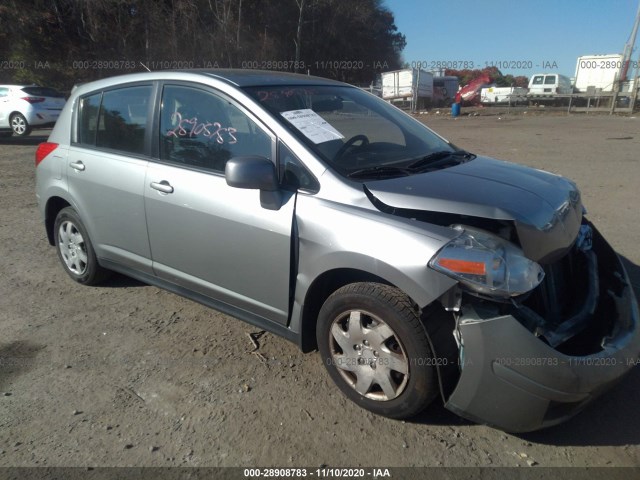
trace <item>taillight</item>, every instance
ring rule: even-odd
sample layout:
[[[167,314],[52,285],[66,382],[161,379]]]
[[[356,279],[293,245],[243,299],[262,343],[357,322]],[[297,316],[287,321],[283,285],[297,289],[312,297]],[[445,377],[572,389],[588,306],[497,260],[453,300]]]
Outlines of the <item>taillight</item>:
[[[45,101],[45,98],[43,97],[38,97],[28,96],[26,97],[22,97],[21,99],[26,101],[30,103],[31,104],[40,103]]]
[[[57,143],[44,142],[39,145],[36,151],[35,158],[35,166],[37,167],[42,160],[46,157],[58,147]]]

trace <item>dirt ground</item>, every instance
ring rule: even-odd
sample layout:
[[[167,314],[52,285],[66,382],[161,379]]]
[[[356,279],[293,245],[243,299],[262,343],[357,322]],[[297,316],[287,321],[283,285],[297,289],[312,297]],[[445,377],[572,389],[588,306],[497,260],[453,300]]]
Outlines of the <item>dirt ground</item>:
[[[640,369],[636,369],[618,386],[568,423],[538,433],[516,436],[465,421],[446,411],[438,401],[413,421],[401,422],[374,416],[346,400],[332,384],[317,354],[302,355],[290,342],[267,333],[259,338],[258,356],[248,335],[258,329],[172,294],[119,276],[100,288],[83,287],[73,283],[61,269],[54,248],[48,245],[34,195],[34,154],[37,144],[46,139],[47,132],[36,132],[25,140],[0,139],[0,466],[388,466],[640,466]],[[636,292],[640,294],[640,156],[640,118],[626,117],[513,114],[497,115],[453,118],[431,114],[419,117],[444,136],[465,149],[566,175],[578,182],[591,218],[627,262]]]

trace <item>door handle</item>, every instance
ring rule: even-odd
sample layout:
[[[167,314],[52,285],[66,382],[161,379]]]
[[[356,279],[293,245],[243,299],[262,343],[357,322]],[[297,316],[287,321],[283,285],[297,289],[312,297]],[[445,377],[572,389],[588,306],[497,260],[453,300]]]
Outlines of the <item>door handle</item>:
[[[75,161],[77,162],[72,162],[68,165],[72,168],[77,171],[83,171],[85,170],[85,166],[83,162],[81,161]]]
[[[168,181],[164,180],[160,182],[152,182],[150,183],[150,187],[163,193],[168,194],[172,193],[174,192],[174,188],[170,185]]]

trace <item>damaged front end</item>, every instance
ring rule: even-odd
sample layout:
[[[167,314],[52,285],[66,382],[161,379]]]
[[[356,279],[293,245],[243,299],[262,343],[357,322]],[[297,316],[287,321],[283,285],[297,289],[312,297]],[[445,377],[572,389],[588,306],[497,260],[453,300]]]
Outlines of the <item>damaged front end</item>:
[[[458,346],[457,371],[447,370],[456,378],[445,392],[446,408],[465,418],[513,432],[526,432],[560,423],[578,412],[591,400],[610,387],[637,363],[640,346],[638,331],[638,306],[628,278],[619,257],[590,223],[584,220],[578,238],[566,255],[544,266],[545,279],[528,295],[502,302],[467,294],[457,295],[448,294],[444,299],[450,309],[456,310],[454,333]]]
[[[430,268],[456,280],[457,284],[440,297],[439,305],[429,305],[425,323],[436,357],[446,407],[460,416],[513,432],[530,431],[559,423],[577,412],[596,396],[617,381],[636,363],[640,349],[637,302],[620,259],[592,224],[585,217],[579,191],[573,182],[560,176],[479,156],[472,161],[426,174],[381,181],[365,185],[365,192],[374,206],[384,212],[426,223],[454,228],[459,235],[441,248],[428,262]],[[450,311],[453,315],[433,316],[433,308]]]

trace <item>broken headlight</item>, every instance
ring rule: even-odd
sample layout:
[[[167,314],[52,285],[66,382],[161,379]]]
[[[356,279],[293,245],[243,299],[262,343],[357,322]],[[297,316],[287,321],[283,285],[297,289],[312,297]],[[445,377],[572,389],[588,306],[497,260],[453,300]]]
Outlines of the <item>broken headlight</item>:
[[[526,258],[520,249],[508,241],[488,232],[456,225],[452,228],[460,231],[460,235],[446,244],[429,262],[430,267],[455,279],[472,292],[495,297],[508,298],[526,293],[538,286],[544,277],[544,271],[537,263]]]

